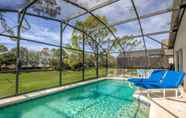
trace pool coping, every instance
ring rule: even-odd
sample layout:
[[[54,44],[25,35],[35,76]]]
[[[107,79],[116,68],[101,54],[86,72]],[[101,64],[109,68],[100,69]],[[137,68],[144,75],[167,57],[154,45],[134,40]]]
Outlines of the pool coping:
[[[109,78],[105,77],[103,78],[102,78],[91,80],[84,81],[72,84],[62,86],[48,89],[43,90],[29,93],[24,94],[16,96],[5,98],[1,99],[0,102],[0,108],[4,107],[18,103],[19,103],[30,100],[35,99],[41,97],[43,97],[49,95],[54,94],[58,92],[61,92],[68,89],[74,88],[79,86],[84,85],[95,82],[107,79]]]

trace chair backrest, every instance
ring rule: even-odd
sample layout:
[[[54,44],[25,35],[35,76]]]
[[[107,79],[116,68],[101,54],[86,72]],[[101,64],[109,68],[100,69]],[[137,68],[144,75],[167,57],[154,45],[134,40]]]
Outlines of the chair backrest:
[[[164,70],[154,70],[151,74],[149,78],[150,79],[154,81],[161,81],[159,80],[163,79],[163,77],[166,71]]]
[[[184,72],[169,71],[168,71],[163,79],[162,84],[164,84],[164,85],[173,87],[177,88],[182,82],[184,78],[185,74]]]

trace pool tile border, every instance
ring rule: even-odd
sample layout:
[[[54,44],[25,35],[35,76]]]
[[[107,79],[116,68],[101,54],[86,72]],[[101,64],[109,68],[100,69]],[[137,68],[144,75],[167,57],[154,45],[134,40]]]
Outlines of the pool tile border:
[[[33,92],[25,94],[12,97],[6,98],[0,100],[0,108],[3,107],[11,105],[22,102],[37,98],[45,96],[52,94],[56,94],[55,93],[63,91],[68,89],[77,87],[83,85],[99,81],[104,80],[109,78],[105,77],[103,78],[96,79],[92,80],[84,81],[81,82],[68,85],[66,85],[59,87],[52,88],[44,90]]]

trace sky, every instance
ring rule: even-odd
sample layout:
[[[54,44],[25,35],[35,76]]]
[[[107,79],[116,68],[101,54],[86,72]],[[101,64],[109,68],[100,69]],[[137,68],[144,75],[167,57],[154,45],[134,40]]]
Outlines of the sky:
[[[60,34],[59,23],[57,22],[26,16],[26,18],[30,25],[30,30],[22,32],[21,35],[22,37],[34,40],[52,44],[59,45],[60,41]],[[125,20],[129,18],[135,17],[135,14],[131,4],[130,0],[120,0],[120,1],[108,6],[104,7],[93,12],[95,15],[106,16],[108,20],[108,23],[112,23],[121,20]],[[167,14],[160,15],[145,19],[141,20],[142,26],[144,33],[156,32],[168,30],[170,29],[171,13],[165,13]],[[159,10],[168,8],[172,6],[172,0],[134,0],[136,6],[139,13],[139,15],[143,15],[154,12]],[[134,21],[135,22],[130,22],[125,24],[114,26],[118,30],[115,33],[117,37],[129,36],[133,35],[137,35],[141,34],[138,22]],[[63,19],[68,18],[68,17],[83,11],[79,8],[78,8],[66,3],[62,0],[57,0],[57,4],[61,7],[61,14],[56,18]],[[18,9],[25,4],[25,0],[0,0],[0,8],[9,8],[13,9],[14,8]],[[77,3],[89,9],[108,0],[70,0]],[[49,46],[29,42],[25,41],[21,41],[21,46],[24,46],[31,50],[40,50],[43,48]],[[71,44],[71,36],[74,29],[67,27],[63,34],[63,40],[64,46]],[[17,20],[17,15],[10,13],[3,13],[10,27],[15,27]],[[0,43],[6,45],[9,49],[16,46],[16,42],[4,37],[0,36]],[[157,43],[149,39],[145,38],[146,44],[148,49],[156,48],[160,48],[162,46]],[[152,36],[159,41],[170,38],[168,34],[164,34],[162,35]],[[77,20],[83,21],[89,15],[87,14],[82,16],[71,21],[70,24],[74,25]],[[136,47],[133,50],[144,49],[144,45],[140,45]],[[30,9],[29,8],[28,12],[36,13]],[[0,24],[0,33],[3,30]],[[142,38],[138,38],[137,40],[142,40]],[[51,46],[48,48],[56,48]],[[16,4],[9,4],[13,2]],[[28,27],[25,22],[23,23]],[[89,50],[88,46],[86,50]]]

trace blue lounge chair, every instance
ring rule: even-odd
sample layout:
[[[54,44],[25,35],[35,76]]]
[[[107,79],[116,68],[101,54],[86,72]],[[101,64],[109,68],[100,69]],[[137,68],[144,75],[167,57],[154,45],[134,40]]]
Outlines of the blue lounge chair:
[[[168,71],[165,73],[165,75],[160,81],[156,82],[152,82],[144,83],[146,82],[136,83],[135,85],[142,88],[146,89],[151,90],[163,89],[164,91],[164,98],[165,96],[165,90],[174,90],[172,89],[176,90],[176,96],[177,98],[178,90],[179,87],[183,81],[185,74],[184,72]]]
[[[137,83],[144,82],[142,83],[147,82],[156,82],[160,81],[163,77],[166,71],[164,70],[154,70],[151,74],[149,78],[131,78],[127,80],[135,84]]]

